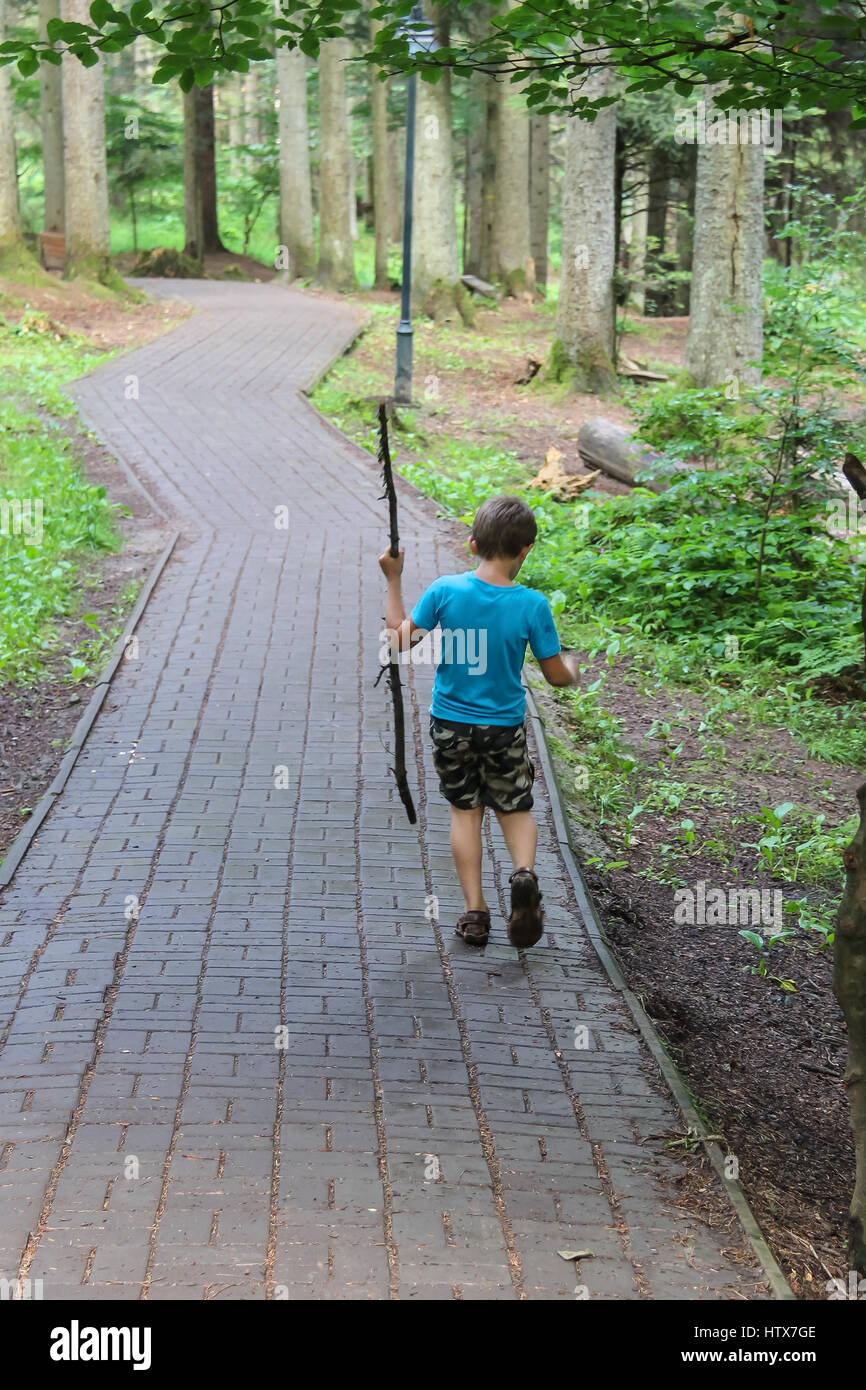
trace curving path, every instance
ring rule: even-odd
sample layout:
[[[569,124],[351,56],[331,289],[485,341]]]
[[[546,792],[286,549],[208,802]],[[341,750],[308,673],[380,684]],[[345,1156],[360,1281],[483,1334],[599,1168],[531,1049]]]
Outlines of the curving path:
[[[137,657],[124,661],[73,775],[0,905],[0,1276],[42,1278],[44,1298],[575,1299],[578,1284],[594,1299],[765,1297],[756,1268],[724,1253],[741,1247],[738,1228],[714,1229],[677,1208],[683,1169],[660,1138],[682,1128],[658,1074],[585,936],[539,788],[540,859],[550,930],[542,946],[519,959],[499,931],[484,954],[472,953],[450,933],[456,900],[446,821],[422,735],[431,673],[417,670],[412,684],[420,837],[407,824],[388,771],[389,709],[383,687],[374,690],[384,592],[375,558],[386,541],[386,514],[374,462],[322,421],[298,393],[354,333],[352,309],[273,285],[173,282],[157,290],[190,298],[199,311],[168,336],[107,365],[74,387],[82,415],[183,531],[140,625]],[[406,597],[457,561],[429,506],[404,487],[401,520],[408,552]],[[496,838],[485,866],[492,900],[502,902],[507,870]],[[557,1251],[591,1248],[577,1272]]]

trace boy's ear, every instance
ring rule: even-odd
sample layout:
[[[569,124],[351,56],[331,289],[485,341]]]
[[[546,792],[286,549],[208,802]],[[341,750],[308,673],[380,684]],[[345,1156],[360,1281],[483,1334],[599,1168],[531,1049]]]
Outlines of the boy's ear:
[[[477,547],[477,543],[473,534],[470,534],[469,540],[468,542],[470,550],[472,554],[477,556],[478,552]]]

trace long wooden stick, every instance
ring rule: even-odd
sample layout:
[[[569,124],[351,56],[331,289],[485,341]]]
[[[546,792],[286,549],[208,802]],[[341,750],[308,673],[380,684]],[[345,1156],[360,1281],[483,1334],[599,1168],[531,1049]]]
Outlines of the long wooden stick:
[[[414,825],[417,819],[414,805],[407,778],[405,754],[405,723],[401,680],[398,662],[393,661],[388,664],[388,683],[391,691],[394,716],[395,745],[394,754],[394,773],[398,791],[410,824]],[[378,458],[382,466],[385,492],[389,507],[390,553],[395,559],[399,554],[399,538],[396,493],[394,483],[388,436],[387,411],[386,403],[381,402],[378,409],[379,427],[379,443]]]
[[[859,828],[842,855],[847,877],[838,915],[834,951],[834,993],[844,1015],[847,1031],[847,1062],[845,1085],[849,1100],[851,1125],[855,1143],[855,1181],[849,1212],[849,1260],[851,1268],[866,1276],[866,782],[857,791],[860,814]],[[852,453],[846,453],[842,471],[860,500],[866,500],[866,466]],[[864,641],[866,647],[866,591],[864,587],[861,610]]]
[[[856,493],[859,499],[866,500],[866,469],[860,460],[852,453],[846,453],[842,472]],[[861,620],[864,639],[864,661],[866,661],[866,586],[865,584],[861,601]]]

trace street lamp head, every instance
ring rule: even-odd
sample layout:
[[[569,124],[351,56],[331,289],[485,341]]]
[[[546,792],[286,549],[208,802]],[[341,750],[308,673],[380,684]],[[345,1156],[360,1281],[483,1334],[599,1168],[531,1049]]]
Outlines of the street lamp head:
[[[407,41],[412,57],[421,52],[434,52],[438,46],[434,28],[423,20],[420,5],[415,4],[409,17],[398,31]]]
[[[420,52],[430,53],[435,51],[438,45],[435,33],[432,27],[424,23],[407,31],[407,38],[410,52],[413,56]]]

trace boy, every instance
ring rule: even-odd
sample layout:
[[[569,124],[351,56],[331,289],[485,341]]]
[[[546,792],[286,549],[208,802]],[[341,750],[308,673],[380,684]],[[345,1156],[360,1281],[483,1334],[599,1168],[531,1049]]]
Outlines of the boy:
[[[557,687],[578,683],[577,658],[563,655],[550,607],[544,595],[513,582],[538,534],[532,510],[518,497],[500,496],[483,503],[476,516],[468,545],[480,562],[475,570],[441,577],[424,592],[407,619],[400,586],[405,552],[394,558],[387,552],[378,561],[388,581],[386,620],[392,653],[406,651],[438,626],[442,629],[442,651],[435,675],[430,730],[440,788],[451,807],[451,849],[466,905],[455,929],[467,944],[485,946],[490,932],[490,913],[482,893],[482,820],[486,806],[496,813],[512,860],[511,909],[507,926],[509,942],[519,948],[536,944],[543,932],[543,907],[534,866],[538,832],[531,813],[534,770],[528,756],[524,723],[525,695],[520,676],[528,644],[548,683]]]

